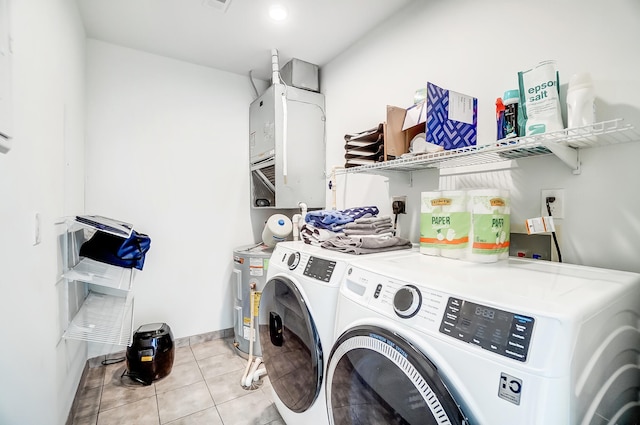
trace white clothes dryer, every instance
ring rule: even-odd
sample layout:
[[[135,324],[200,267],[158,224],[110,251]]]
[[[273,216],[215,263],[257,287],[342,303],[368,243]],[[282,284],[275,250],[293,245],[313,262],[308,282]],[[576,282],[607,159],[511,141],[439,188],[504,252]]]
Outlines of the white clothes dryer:
[[[371,261],[364,259],[348,267],[338,300],[335,341],[327,367],[326,398],[330,424],[375,424],[586,425],[640,423],[640,274],[548,262],[510,258],[493,264],[478,264],[412,253]]]
[[[340,286],[349,263],[361,256],[342,253],[299,242],[282,242],[277,244],[270,258],[265,285],[260,297],[259,312],[259,333],[264,364],[272,386],[274,403],[287,425],[328,424],[324,384],[326,367],[329,352],[333,344],[337,300]],[[389,255],[398,255],[397,251],[377,254],[366,254],[370,258],[382,258]]]

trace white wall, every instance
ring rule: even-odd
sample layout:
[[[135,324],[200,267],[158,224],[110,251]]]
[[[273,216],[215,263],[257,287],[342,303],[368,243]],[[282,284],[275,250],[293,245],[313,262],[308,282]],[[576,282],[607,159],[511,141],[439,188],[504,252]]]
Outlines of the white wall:
[[[54,224],[58,218],[81,209],[83,205],[84,133],[84,31],[73,0],[35,0],[31,1],[12,1],[13,69],[13,118],[14,140],[10,152],[0,155],[0,261],[2,296],[0,300],[0,329],[2,337],[0,352],[0,424],[61,424],[66,420],[86,358],[86,344],[60,339],[62,330],[59,321],[57,280],[60,272],[57,260],[56,229]],[[32,233],[35,211],[41,214],[42,242],[34,247]]]
[[[640,129],[640,52],[637,45],[640,35],[640,4],[633,0],[614,0],[609,2],[568,0],[564,1],[513,2],[504,0],[474,1],[417,0],[369,34],[322,69],[322,87],[327,99],[328,167],[344,164],[344,134],[368,129],[385,120],[386,105],[407,107],[412,103],[413,93],[428,82],[479,98],[478,126],[479,144],[495,141],[495,99],[508,89],[517,88],[517,73],[547,59],[557,60],[563,91],[571,74],[588,70],[592,74],[597,93],[598,119],[623,118]],[[565,218],[559,225],[564,262],[640,271],[637,255],[640,250],[640,196],[635,186],[640,177],[637,160],[640,156],[640,142],[588,149],[581,152],[582,175],[573,175],[568,167],[554,157],[532,158],[517,161],[517,168],[471,176],[439,179],[437,171],[414,172],[411,179],[391,172],[380,176],[354,175],[338,178],[337,208],[366,204],[379,205],[383,212],[390,213],[390,196],[407,194],[409,214],[400,218],[403,235],[417,242],[419,235],[419,195],[421,191],[442,188],[494,186],[509,188],[512,194],[512,226],[522,232],[524,219],[540,215],[540,189],[564,188],[566,196]]]
[[[86,214],[99,214],[131,222],[138,231],[149,234],[152,241],[143,271],[138,273],[134,282],[135,302],[135,326],[146,323],[167,322],[177,338],[233,327],[231,280],[233,248],[254,243],[249,204],[248,135],[248,106],[255,96],[249,78],[161,57],[93,40],[87,40],[87,125]],[[257,85],[263,89],[266,83],[257,81]]]

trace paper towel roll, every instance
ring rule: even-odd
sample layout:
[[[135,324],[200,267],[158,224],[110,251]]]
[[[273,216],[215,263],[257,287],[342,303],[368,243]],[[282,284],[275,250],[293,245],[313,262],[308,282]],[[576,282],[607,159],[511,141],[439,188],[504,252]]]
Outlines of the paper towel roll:
[[[508,191],[497,189],[480,189],[468,191],[468,203],[471,214],[471,246],[468,252],[468,259],[477,262],[495,262],[508,255],[510,239],[510,204]]]
[[[442,191],[441,201],[442,207],[442,214],[438,222],[439,226],[438,245],[440,248],[440,255],[444,257],[461,259],[465,257],[469,241],[469,233],[471,224],[467,201],[467,191],[459,190],[457,191]]]
[[[505,238],[506,243],[506,247],[502,247],[502,252],[498,255],[500,259],[508,259],[509,255],[510,241],[510,203],[511,205],[510,196],[510,192],[507,190],[501,190],[501,196],[506,200],[506,204],[504,208],[504,214],[507,215],[508,223],[507,221],[506,240]]]
[[[288,217],[282,214],[273,214],[267,221],[262,233],[262,241],[266,246],[273,247],[279,242],[284,241],[292,231],[292,222]]]
[[[437,234],[432,222],[433,214],[441,212],[441,206],[436,205],[435,200],[439,199],[441,195],[440,191],[421,192],[421,207],[420,230],[420,253],[428,255],[440,256],[440,250],[437,246]]]

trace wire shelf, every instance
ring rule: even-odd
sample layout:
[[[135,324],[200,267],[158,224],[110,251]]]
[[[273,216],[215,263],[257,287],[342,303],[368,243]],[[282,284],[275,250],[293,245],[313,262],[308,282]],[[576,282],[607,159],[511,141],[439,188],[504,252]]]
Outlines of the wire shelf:
[[[82,306],[69,325],[64,333],[63,338],[73,339],[115,345],[127,346],[131,345],[133,332],[133,297],[116,297],[90,291]]]
[[[88,283],[119,290],[128,291],[132,290],[133,280],[133,269],[114,266],[87,258],[82,258],[73,268],[65,272],[63,276],[67,279]]]
[[[431,168],[445,168],[478,165],[520,158],[553,154],[557,155],[572,168],[579,169],[577,154],[578,149],[616,144],[634,141],[640,141],[640,134],[635,131],[632,125],[624,124],[622,119],[609,120],[586,126],[535,135],[516,138],[505,139],[489,144],[466,147],[457,149],[424,154],[382,162],[335,170],[337,174],[342,174],[383,171],[412,171]]]

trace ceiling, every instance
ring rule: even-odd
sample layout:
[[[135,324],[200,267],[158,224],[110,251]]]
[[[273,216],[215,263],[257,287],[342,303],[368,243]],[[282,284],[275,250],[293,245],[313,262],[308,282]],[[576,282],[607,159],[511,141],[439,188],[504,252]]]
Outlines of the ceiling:
[[[253,77],[271,81],[271,49],[278,49],[281,66],[293,57],[322,67],[382,22],[413,0],[159,0],[76,0],[85,26],[87,37],[139,50],[230,72],[246,75],[251,71]],[[290,16],[284,21],[276,22],[268,17],[268,8],[276,2],[286,7]]]

